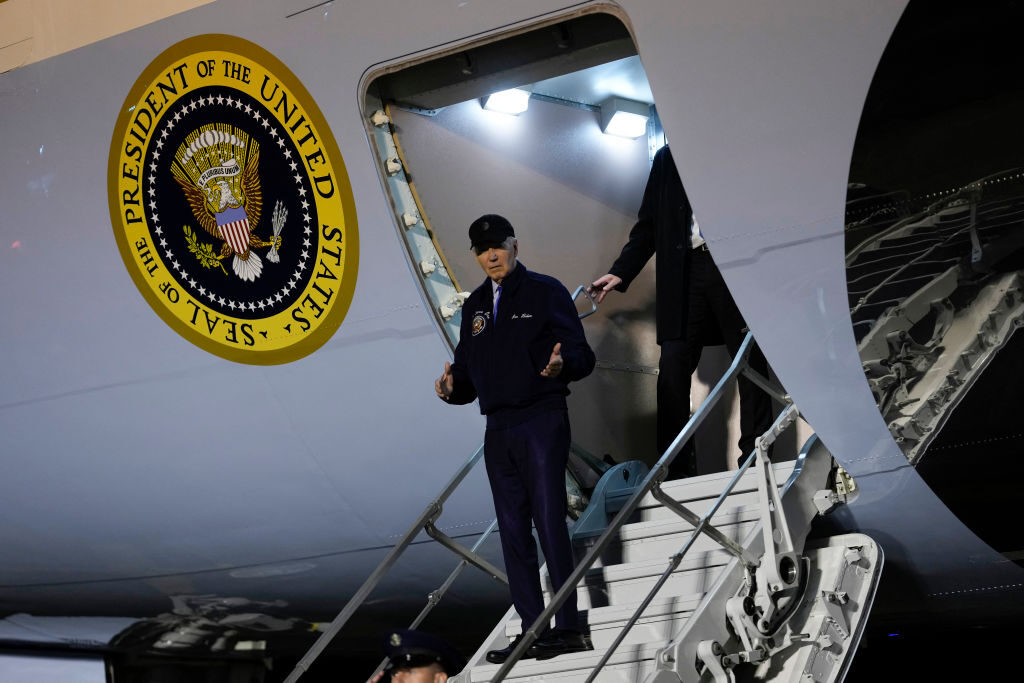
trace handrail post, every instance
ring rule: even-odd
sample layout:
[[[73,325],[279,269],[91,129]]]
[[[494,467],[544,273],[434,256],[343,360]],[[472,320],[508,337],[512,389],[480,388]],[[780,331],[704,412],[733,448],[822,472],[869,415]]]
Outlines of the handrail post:
[[[440,587],[428,594],[427,603],[421,611],[408,627],[411,630],[417,629],[429,613],[439,604],[441,599],[464,569],[470,564],[468,560],[462,558]],[[495,518],[472,546],[470,552],[475,553],[492,532],[497,528],[497,519]],[[371,675],[370,679],[385,668],[390,658],[385,657]]]
[[[483,454],[483,443],[455,474],[442,491],[439,496],[428,504],[424,511],[352,597],[326,630],[314,643],[298,663],[283,683],[295,683],[308,669],[366,599],[386,573],[415,538],[436,515],[442,504],[458,486],[480,459]]]

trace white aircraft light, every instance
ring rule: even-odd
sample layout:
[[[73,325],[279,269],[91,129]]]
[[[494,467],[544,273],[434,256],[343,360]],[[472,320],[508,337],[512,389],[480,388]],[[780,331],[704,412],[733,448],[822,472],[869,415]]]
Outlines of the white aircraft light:
[[[496,111],[508,114],[517,115],[527,110],[529,102],[530,95],[529,91],[517,88],[506,90],[494,93],[487,97],[484,104],[484,108],[492,111]]]
[[[628,138],[637,138],[645,134],[650,111],[649,104],[613,97],[604,101],[601,105],[602,131],[607,134]]]

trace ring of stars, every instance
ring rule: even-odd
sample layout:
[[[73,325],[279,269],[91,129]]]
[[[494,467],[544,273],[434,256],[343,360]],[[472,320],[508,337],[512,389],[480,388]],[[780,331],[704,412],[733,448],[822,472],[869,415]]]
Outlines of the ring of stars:
[[[169,264],[179,275],[179,282],[188,284],[194,295],[212,304],[241,312],[272,309],[283,301],[300,283],[310,255],[312,228],[306,189],[302,174],[298,172],[298,163],[293,159],[291,150],[286,147],[285,137],[279,133],[271,118],[263,116],[248,103],[221,95],[193,98],[162,121],[162,128],[150,166],[150,173],[147,177],[150,215],[153,233],[163,254],[164,262]],[[238,301],[227,299],[200,285],[176,259],[164,236],[157,212],[156,189],[156,178],[157,164],[165,141],[176,124],[189,113],[214,104],[234,107],[252,118],[255,123],[268,131],[287,161],[297,186],[304,224],[301,257],[297,267],[285,285],[272,295],[257,301]]]

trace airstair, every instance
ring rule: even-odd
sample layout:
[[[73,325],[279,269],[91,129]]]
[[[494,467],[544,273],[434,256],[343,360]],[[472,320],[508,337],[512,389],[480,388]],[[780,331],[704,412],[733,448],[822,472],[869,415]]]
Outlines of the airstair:
[[[477,651],[455,683],[482,683],[486,681],[635,682],[770,680],[812,682],[841,681],[859,639],[883,563],[879,547],[868,537],[857,534],[834,537],[819,546],[804,546],[812,519],[848,495],[850,482],[833,465],[830,454],[813,438],[796,461],[757,468],[755,453],[741,472],[726,472],[664,483],[641,497],[633,513],[605,547],[589,530],[591,520],[582,517],[572,537],[578,553],[594,553],[597,559],[578,584],[578,604],[595,650],[543,660],[525,659],[511,666],[486,663],[486,651],[506,647],[524,628],[513,609],[509,611]],[[592,499],[590,515],[606,514],[622,505],[625,486]],[[768,484],[777,492],[769,506],[760,504]],[[765,527],[773,541],[769,553],[762,553]],[[617,468],[604,476],[609,481],[629,471]],[[544,575],[546,601],[556,597]],[[783,509],[786,526],[770,509]]]
[[[815,436],[810,439],[794,462],[772,464],[767,456],[774,441],[799,415],[787,396],[746,365],[753,339],[749,334],[730,368],[660,460],[650,470],[640,462],[623,462],[605,472],[571,533],[578,566],[562,588],[555,592],[542,568],[546,607],[535,623],[523,625],[512,608],[493,629],[453,683],[512,681],[691,683],[750,681],[841,682],[858,644],[884,564],[880,547],[864,534],[846,534],[807,544],[811,521],[853,497],[856,486]],[[737,471],[664,482],[667,468],[722,395],[722,387],[741,372],[786,406]],[[466,565],[473,565],[500,580],[505,576],[470,549],[465,549],[433,527],[445,499],[480,458],[479,450],[405,535],[285,681],[295,682],[347,621],[412,539],[423,530],[464,559],[412,624],[415,629]],[[522,658],[577,585],[579,607],[594,650],[542,660]],[[487,663],[486,651],[505,647],[518,636],[516,649],[502,665]]]

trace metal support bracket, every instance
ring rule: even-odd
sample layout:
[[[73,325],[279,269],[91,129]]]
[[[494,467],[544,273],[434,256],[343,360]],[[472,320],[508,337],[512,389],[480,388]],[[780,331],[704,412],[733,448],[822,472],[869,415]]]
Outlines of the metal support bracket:
[[[496,580],[505,584],[509,583],[507,575],[499,569],[477,554],[467,549],[436,528],[432,519],[425,525],[424,529],[429,536],[474,566],[482,570]],[[440,514],[440,505],[437,513]]]
[[[697,655],[699,659],[704,665],[706,671],[711,674],[714,683],[735,683],[735,677],[731,669],[725,668],[722,664],[722,649],[720,645],[717,641],[707,640],[698,644],[697,651]]]
[[[757,481],[761,504],[760,515],[764,546],[764,554],[755,574],[754,606],[761,612],[757,624],[758,629],[764,636],[775,632],[796,603],[794,591],[802,582],[804,570],[802,558],[796,553],[771,464],[768,458],[768,448],[775,440],[797,417],[799,413],[795,406],[789,405],[765,435],[755,441],[758,477]]]

